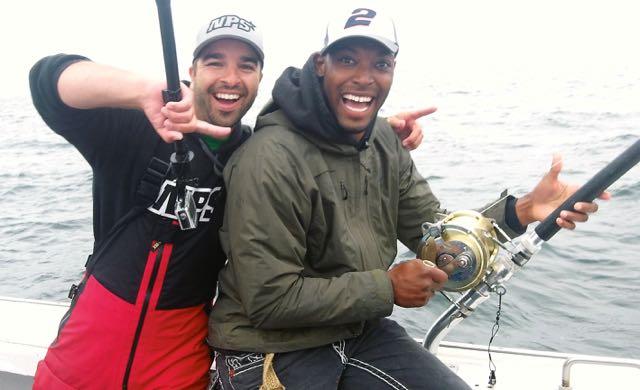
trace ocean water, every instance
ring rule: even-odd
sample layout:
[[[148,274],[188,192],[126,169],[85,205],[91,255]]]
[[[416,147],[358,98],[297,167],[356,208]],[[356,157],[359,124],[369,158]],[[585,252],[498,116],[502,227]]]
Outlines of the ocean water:
[[[572,183],[582,183],[640,137],[639,76],[638,72],[614,73],[603,79],[562,75],[556,76],[519,73],[476,80],[420,76],[414,72],[411,77],[398,77],[383,114],[416,107],[423,101],[437,103],[440,111],[422,120],[426,137],[422,146],[412,154],[421,173],[427,177],[435,193],[449,210],[473,208],[494,200],[505,187],[517,196],[532,188],[550,166],[552,153],[559,152],[565,157],[561,178]],[[529,264],[509,282],[503,301],[500,331],[493,345],[625,357],[640,358],[640,309],[637,303],[640,291],[640,167],[635,167],[611,187],[612,201],[600,203],[600,211],[574,232],[564,231],[555,236]],[[4,216],[0,229],[0,295],[27,298],[65,301],[69,285],[80,278],[86,256],[92,248],[91,215],[91,171],[76,150],[45,126],[26,97],[0,100],[0,125],[5,138],[0,145],[0,195]],[[476,313],[451,332],[447,340],[487,344],[497,307],[496,296],[482,305]],[[438,295],[427,306],[417,309],[396,308],[392,316],[408,329],[411,335],[420,338],[448,303]],[[250,124],[258,109],[268,98],[269,80],[247,117]],[[400,245],[399,258],[413,257]]]

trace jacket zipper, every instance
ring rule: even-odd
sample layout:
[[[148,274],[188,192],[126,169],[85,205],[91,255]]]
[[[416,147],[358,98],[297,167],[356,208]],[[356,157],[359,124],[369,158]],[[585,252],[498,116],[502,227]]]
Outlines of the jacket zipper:
[[[123,390],[127,390],[130,375],[137,347],[146,315],[148,309],[149,303],[162,258],[164,248],[164,244],[157,241],[152,246],[152,251],[156,253],[154,260],[153,268],[145,294],[144,300],[139,318],[134,337],[125,372],[122,386]]]
[[[342,180],[341,182],[340,180],[340,187],[342,196],[342,200],[347,200],[348,198],[348,192],[347,188]]]
[[[367,223],[366,226],[366,230],[372,243],[377,241],[376,236],[374,232],[373,223],[371,219],[370,206],[370,200],[368,196],[369,190],[368,188],[369,184],[368,178],[371,171],[360,159],[361,173],[364,168],[364,197],[363,201],[364,205],[364,209],[363,211],[366,216]],[[378,260],[384,270],[385,267],[385,261],[382,255],[379,250],[377,250]]]

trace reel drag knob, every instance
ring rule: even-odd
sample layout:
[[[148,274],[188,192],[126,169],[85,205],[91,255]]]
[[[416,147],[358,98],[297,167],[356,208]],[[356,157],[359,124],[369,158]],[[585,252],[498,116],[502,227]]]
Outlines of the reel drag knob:
[[[452,213],[436,224],[428,224],[428,229],[423,228],[424,235],[417,252],[419,258],[433,262],[441,269],[449,275],[449,279],[442,290],[461,292],[474,287],[482,281],[489,266],[494,260],[499,248],[491,237],[495,239],[496,233],[490,220],[479,213],[471,210],[464,210]]]

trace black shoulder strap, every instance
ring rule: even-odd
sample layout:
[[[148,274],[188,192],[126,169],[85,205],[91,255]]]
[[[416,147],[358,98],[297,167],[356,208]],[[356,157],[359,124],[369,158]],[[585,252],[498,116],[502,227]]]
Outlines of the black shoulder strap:
[[[157,197],[161,186],[168,174],[169,174],[170,164],[155,157],[153,157],[150,162],[145,173],[139,182],[136,194],[136,205],[140,205],[146,208],[153,204]]]
[[[216,176],[222,176],[222,172],[224,168],[224,164],[220,162],[216,153],[215,155],[202,139],[198,136],[197,141],[204,153],[209,159],[212,163],[213,170]]]
[[[162,184],[169,173],[169,163],[153,157],[150,162],[138,185],[136,196],[135,205],[122,217],[116,222],[102,241],[94,249],[94,253],[88,257],[86,267],[85,278],[91,275],[96,264],[100,257],[100,253],[104,248],[108,247],[112,240],[117,236],[121,229],[146,210],[156,199]]]

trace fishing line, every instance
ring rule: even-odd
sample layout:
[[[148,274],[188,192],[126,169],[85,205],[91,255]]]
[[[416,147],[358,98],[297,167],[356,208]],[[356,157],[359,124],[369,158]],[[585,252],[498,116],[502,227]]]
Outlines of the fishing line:
[[[491,345],[500,328],[500,320],[502,308],[502,296],[506,293],[506,289],[502,286],[498,286],[495,290],[499,297],[498,302],[498,306],[497,310],[494,324],[491,331],[491,336],[488,345],[487,350],[489,358],[489,368],[490,372],[489,379],[489,387],[493,387],[497,382],[496,375],[497,367],[492,359],[491,350]]]

